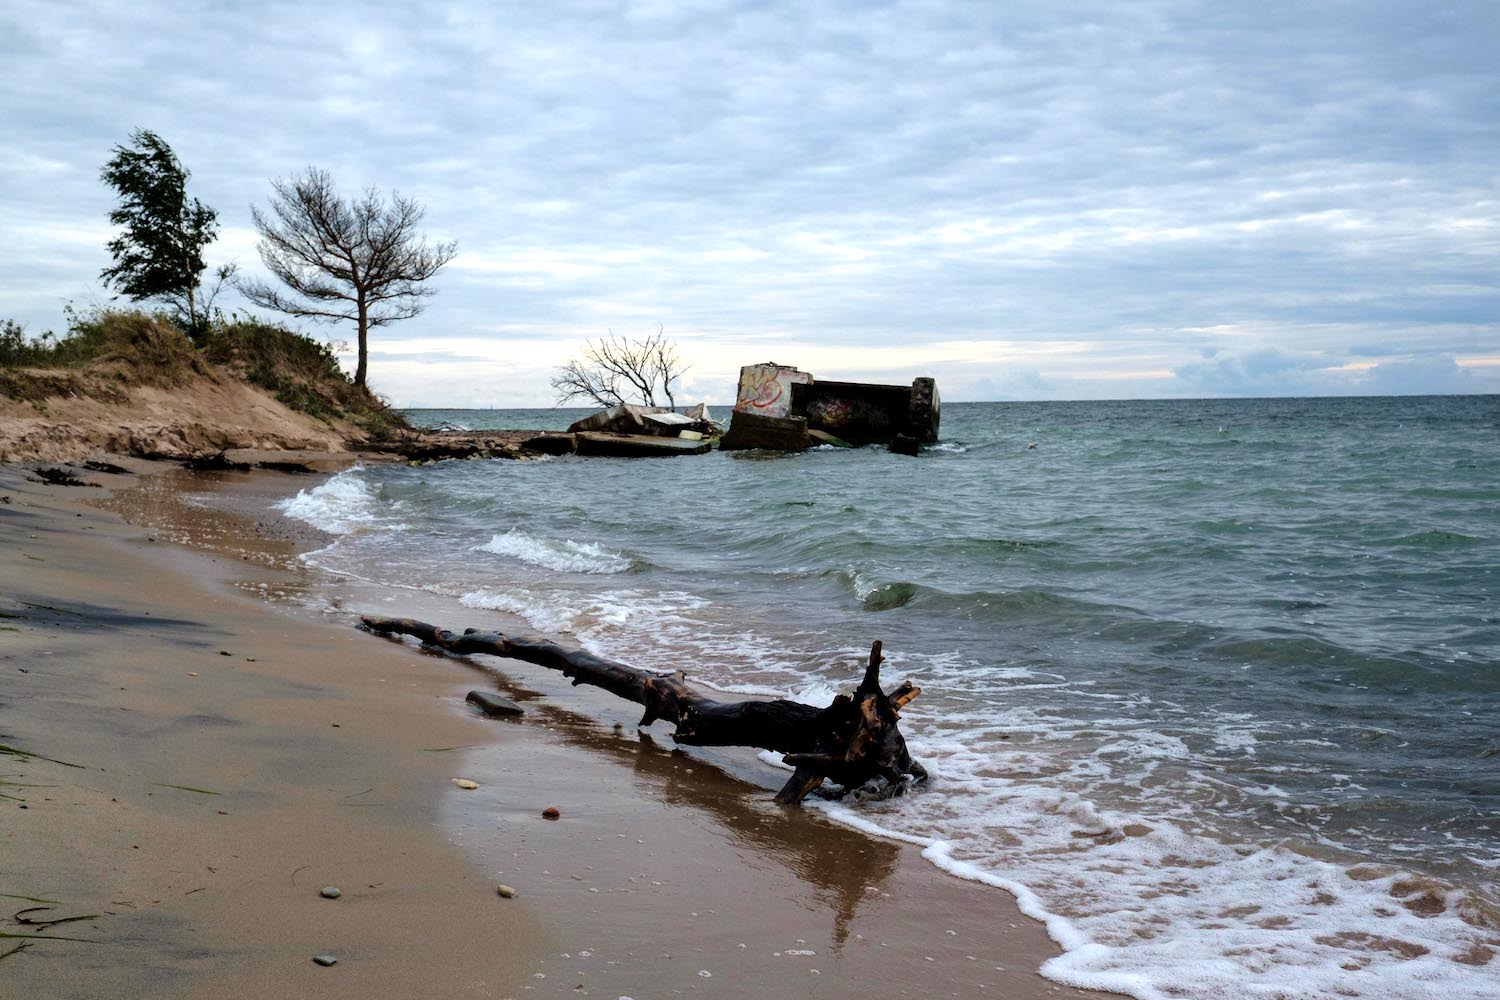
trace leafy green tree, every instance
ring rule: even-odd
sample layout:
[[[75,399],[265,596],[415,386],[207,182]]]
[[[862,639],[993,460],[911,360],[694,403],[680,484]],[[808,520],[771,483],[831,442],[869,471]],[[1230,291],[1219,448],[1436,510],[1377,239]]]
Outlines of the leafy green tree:
[[[101,179],[116,190],[120,200],[108,218],[124,230],[106,245],[116,263],[100,272],[102,281],[135,301],[159,299],[175,307],[188,332],[196,342],[206,333],[212,296],[204,297],[199,288],[205,267],[204,250],[217,236],[217,213],[186,193],[186,183],[191,175],[165,141],[149,130],[137,129],[131,134],[130,146],[117,145],[111,158],[101,170]],[[220,269],[220,285],[229,278],[232,268]]]

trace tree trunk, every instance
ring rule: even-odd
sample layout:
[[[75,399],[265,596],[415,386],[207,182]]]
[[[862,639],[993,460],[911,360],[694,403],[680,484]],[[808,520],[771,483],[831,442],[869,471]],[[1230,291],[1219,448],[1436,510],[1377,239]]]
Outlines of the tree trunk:
[[[357,342],[357,367],[354,382],[356,386],[364,387],[366,383],[368,351],[367,345],[368,323],[368,309],[362,292],[359,297],[357,323],[358,327]]]
[[[409,635],[454,654],[483,653],[522,660],[563,672],[576,685],[587,683],[644,706],[641,728],[661,719],[675,723],[674,738],[680,744],[703,746],[748,746],[780,752],[795,771],[775,800],[794,806],[828,779],[843,788],[834,797],[851,791],[861,798],[882,798],[903,793],[909,784],[926,781],[927,771],[910,757],[898,727],[899,710],[920,694],[920,689],[905,681],[888,695],[880,687],[881,642],[874,642],[864,678],[852,695],[839,695],[825,709],[785,700],[719,702],[688,686],[683,675],[654,673],[536,638],[470,629],[460,635],[416,620],[364,616],[362,626],[376,633]]]

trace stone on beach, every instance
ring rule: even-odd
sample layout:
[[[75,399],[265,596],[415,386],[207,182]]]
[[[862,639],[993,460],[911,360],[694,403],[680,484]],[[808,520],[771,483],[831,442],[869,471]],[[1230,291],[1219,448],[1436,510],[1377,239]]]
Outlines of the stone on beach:
[[[462,789],[469,790],[473,790],[478,788],[479,784],[469,779],[461,778],[451,778],[453,784]]]
[[[328,967],[337,963],[338,959],[334,956],[325,954],[313,956],[313,962],[320,966]]]
[[[496,888],[497,894],[505,899],[514,898],[517,894],[517,890],[509,885],[503,884],[499,884]]]
[[[518,716],[524,714],[524,710],[518,705],[509,699],[486,691],[475,690],[467,693],[466,702],[474,705],[489,716]]]
[[[545,819],[554,820],[559,819],[561,814],[559,809],[554,806],[552,807],[548,807],[543,810],[542,815]]]
[[[335,886],[325,886],[320,891],[321,896],[328,899],[337,899],[342,895],[341,890]]]

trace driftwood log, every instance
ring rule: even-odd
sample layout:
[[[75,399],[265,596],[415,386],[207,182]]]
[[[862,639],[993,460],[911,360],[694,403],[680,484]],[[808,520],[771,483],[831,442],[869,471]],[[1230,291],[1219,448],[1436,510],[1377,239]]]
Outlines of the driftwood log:
[[[925,782],[928,772],[910,756],[898,725],[900,709],[917,697],[921,690],[905,680],[887,695],[880,686],[881,642],[873,643],[864,677],[851,695],[840,694],[825,709],[785,700],[717,701],[688,686],[683,675],[655,673],[536,638],[469,629],[459,634],[416,620],[365,616],[361,624],[373,633],[409,635],[454,654],[481,653],[522,660],[560,671],[574,683],[594,685],[645,707],[639,726],[647,727],[659,719],[675,723],[674,740],[680,744],[700,746],[748,746],[781,753],[794,772],[775,800],[794,806],[827,781],[841,787],[832,797],[850,793],[860,798],[882,798],[903,793],[909,784]]]

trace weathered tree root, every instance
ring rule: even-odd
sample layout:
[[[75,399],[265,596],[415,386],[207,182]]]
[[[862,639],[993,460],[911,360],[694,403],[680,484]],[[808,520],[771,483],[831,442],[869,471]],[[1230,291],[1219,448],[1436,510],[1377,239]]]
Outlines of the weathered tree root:
[[[469,629],[460,635],[416,620],[363,616],[362,626],[376,633],[409,635],[454,654],[481,653],[522,660],[563,672],[576,685],[587,683],[644,706],[641,728],[661,719],[675,723],[674,738],[680,744],[703,746],[750,746],[782,753],[795,772],[776,796],[778,802],[794,806],[827,781],[842,787],[830,797],[851,793],[861,798],[881,798],[902,794],[910,784],[926,781],[928,772],[911,758],[899,729],[899,710],[918,696],[921,690],[906,680],[887,695],[880,687],[881,642],[874,642],[864,677],[852,695],[839,694],[825,709],[785,700],[719,702],[686,685],[684,675],[654,673],[540,639]]]

